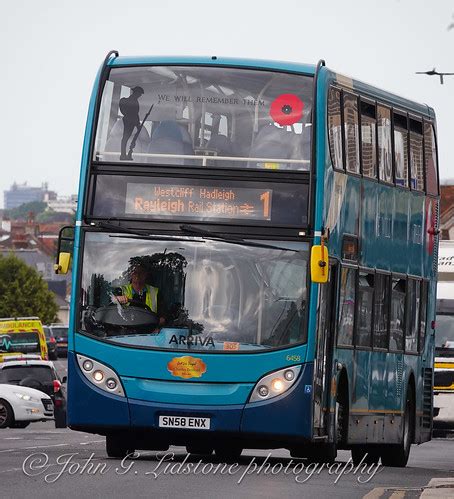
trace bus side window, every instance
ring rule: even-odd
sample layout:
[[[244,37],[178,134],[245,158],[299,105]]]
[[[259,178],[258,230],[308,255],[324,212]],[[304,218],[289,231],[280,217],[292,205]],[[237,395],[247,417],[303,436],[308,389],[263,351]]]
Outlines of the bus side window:
[[[397,186],[408,187],[408,166],[409,162],[408,153],[408,120],[406,115],[393,112],[394,134],[394,152],[395,174],[395,182]]]
[[[406,334],[405,351],[408,352],[416,353],[418,348],[419,316],[421,299],[420,301],[420,281],[413,279],[408,279],[407,284],[407,291]]]
[[[406,280],[404,279],[393,277],[392,280],[391,306],[390,325],[390,343],[389,347],[391,351],[402,351],[404,348],[404,337],[405,315]]]
[[[374,312],[374,340],[373,344],[374,348],[388,349],[389,301],[389,290],[390,276],[376,273],[375,276]]]
[[[358,99],[355,95],[344,93],[343,103],[344,119],[344,129],[346,170],[351,173],[360,174],[359,144],[359,134]]]
[[[340,297],[339,308],[339,318],[338,337],[337,342],[339,346],[353,346],[354,321],[355,313],[356,291],[356,269],[343,267],[341,271]]]
[[[342,132],[341,109],[341,90],[330,86],[328,98],[328,125],[329,141],[331,156],[334,168],[341,170],[344,169],[343,161],[342,142]]]
[[[377,109],[378,144],[379,178],[383,182],[393,183],[392,164],[391,128],[391,113],[390,109],[382,106],[378,106]]]
[[[422,191],[424,190],[424,172],[423,149],[423,137],[422,122],[414,119],[410,119],[410,152],[411,184],[411,188],[415,190]]]
[[[423,353],[425,346],[426,323],[428,292],[427,294],[428,289],[428,285],[427,281],[421,281],[421,290],[420,294],[421,298],[420,305],[420,318],[419,341],[419,352]]]
[[[375,103],[371,103],[361,100],[361,150],[362,172],[364,176],[373,179],[377,178],[377,157],[376,134],[376,108]]]
[[[361,347],[371,347],[372,317],[374,289],[374,274],[360,272],[359,275],[357,307],[356,332],[356,338],[355,345]]]
[[[438,195],[438,185],[437,162],[437,156],[435,138],[434,130],[432,124],[428,122],[424,122],[424,154],[425,160],[426,182],[426,189],[428,194],[433,195]]]

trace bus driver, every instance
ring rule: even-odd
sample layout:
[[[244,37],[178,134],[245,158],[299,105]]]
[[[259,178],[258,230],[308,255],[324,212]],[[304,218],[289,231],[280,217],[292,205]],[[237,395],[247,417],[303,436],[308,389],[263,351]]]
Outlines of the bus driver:
[[[118,303],[126,305],[132,302],[137,302],[142,303],[158,316],[158,292],[158,288],[147,284],[148,272],[142,265],[137,265],[130,269],[130,281],[128,284],[121,286],[121,295],[114,297]],[[159,324],[163,325],[165,321],[164,317],[160,316]]]

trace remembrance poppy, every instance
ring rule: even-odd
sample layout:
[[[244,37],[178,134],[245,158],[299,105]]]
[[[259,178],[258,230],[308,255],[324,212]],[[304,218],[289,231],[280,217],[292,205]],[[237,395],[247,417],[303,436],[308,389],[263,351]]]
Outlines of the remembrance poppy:
[[[302,118],[304,105],[301,99],[297,96],[293,94],[281,94],[271,103],[270,110],[270,115],[273,120],[280,125],[284,126],[287,125],[292,125],[298,122]]]

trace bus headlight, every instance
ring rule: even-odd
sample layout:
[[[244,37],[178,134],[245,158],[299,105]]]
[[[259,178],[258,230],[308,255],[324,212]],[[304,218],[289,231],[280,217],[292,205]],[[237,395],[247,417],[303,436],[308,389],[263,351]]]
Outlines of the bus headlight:
[[[81,371],[87,380],[99,388],[109,393],[125,397],[125,394],[121,382],[117,374],[112,369],[97,361],[82,355],[77,354],[77,360]]]
[[[249,402],[257,402],[270,399],[286,392],[296,381],[301,370],[301,365],[296,366],[292,366],[269,374],[260,379],[256,384],[250,396]]]

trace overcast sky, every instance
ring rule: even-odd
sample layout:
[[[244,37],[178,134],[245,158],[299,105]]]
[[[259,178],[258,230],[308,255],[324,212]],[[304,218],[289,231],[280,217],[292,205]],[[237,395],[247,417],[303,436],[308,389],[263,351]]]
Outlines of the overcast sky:
[[[454,72],[454,29],[446,29],[454,20],[454,0],[311,0],[268,2],[260,0],[218,2],[201,0],[173,0],[167,3],[150,0],[121,1],[115,0],[1,0],[0,6],[1,29],[0,33],[1,61],[0,77],[1,113],[4,119],[0,123],[0,207],[3,201],[2,192],[15,182],[38,185],[47,180],[50,188],[64,195],[77,192],[83,135],[89,98],[96,71],[109,50],[116,49],[123,55],[206,55],[285,60],[310,63],[325,59],[328,67],[409,98],[431,105],[437,112],[441,179],[454,177],[454,77],[446,77],[444,85],[440,85],[438,77],[413,74],[436,67],[438,71]]]

